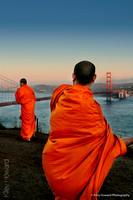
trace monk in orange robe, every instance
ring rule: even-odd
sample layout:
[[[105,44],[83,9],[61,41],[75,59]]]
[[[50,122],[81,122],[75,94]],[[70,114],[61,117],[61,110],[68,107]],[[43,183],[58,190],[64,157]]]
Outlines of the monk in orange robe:
[[[21,103],[21,114],[20,118],[22,121],[21,131],[21,135],[24,141],[25,140],[30,141],[30,139],[33,135],[35,132],[35,112],[34,114],[36,98],[34,92],[31,87],[30,88],[27,84],[27,80],[23,78],[23,79],[20,80],[20,88],[18,88],[16,94],[15,93],[16,100],[20,105]]]
[[[127,153],[127,145],[133,143],[133,137],[121,139],[117,135],[113,134],[109,125],[102,112],[101,107],[97,101],[93,97],[90,87],[96,78],[95,70],[95,66],[91,63],[87,61],[82,61],[75,66],[73,76],[73,85],[62,85],[55,89],[53,93],[50,106],[51,106],[51,115],[50,122],[51,128],[48,140],[44,147],[42,158],[43,167],[47,180],[52,190],[56,200],[97,200],[97,195],[113,163],[114,159]]]

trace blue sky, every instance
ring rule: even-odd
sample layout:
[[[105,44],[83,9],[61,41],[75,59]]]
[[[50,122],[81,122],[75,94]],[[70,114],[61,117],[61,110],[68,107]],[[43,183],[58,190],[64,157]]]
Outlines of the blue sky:
[[[48,0],[50,1],[42,0],[6,0],[2,1],[0,0],[0,64],[1,74],[17,81],[22,77],[26,77],[31,83],[61,83],[71,81],[71,76],[74,65],[81,60],[91,60],[97,67],[98,82],[105,81],[105,77],[106,71],[111,71],[113,79],[133,79],[133,58],[132,54],[133,50],[133,11],[133,0],[84,0],[80,1],[76,0]]]

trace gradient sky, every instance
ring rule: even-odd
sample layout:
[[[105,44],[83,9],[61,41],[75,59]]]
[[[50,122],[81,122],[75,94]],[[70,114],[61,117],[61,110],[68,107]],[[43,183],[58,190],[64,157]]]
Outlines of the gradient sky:
[[[94,63],[97,68],[97,82],[103,82],[107,71],[112,71],[112,78],[116,80],[121,79],[128,79],[133,80],[133,0],[59,0],[0,0],[0,74],[16,81],[23,77],[27,78],[30,83],[48,83],[53,84],[57,83],[71,82],[72,78],[71,77],[74,65],[81,60],[88,60]]]

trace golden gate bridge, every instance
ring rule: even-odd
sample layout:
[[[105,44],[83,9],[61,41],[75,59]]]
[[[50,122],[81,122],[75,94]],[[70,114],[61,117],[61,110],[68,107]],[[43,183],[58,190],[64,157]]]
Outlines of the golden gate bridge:
[[[18,87],[20,87],[18,83],[4,76],[0,75],[0,107],[8,106],[12,105],[16,105],[18,104],[15,100],[15,93]],[[119,94],[119,96],[120,98],[125,96],[126,95],[126,91],[124,90],[120,90],[112,91],[111,84],[111,72],[107,72],[106,75],[106,86],[105,91],[101,91],[95,92],[92,94],[97,95],[106,94],[106,100],[107,102],[111,102],[112,94]],[[47,96],[49,97],[45,97],[37,98],[36,101],[41,101],[50,100],[51,98],[51,96]]]

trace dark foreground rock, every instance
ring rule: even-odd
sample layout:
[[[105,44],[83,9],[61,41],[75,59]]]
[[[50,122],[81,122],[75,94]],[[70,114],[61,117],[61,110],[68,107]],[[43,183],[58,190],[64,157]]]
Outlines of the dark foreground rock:
[[[42,153],[43,149],[49,135],[41,133],[37,134],[35,139],[30,142],[26,142],[22,141],[20,134],[20,130],[4,129],[6,130],[0,130],[0,179],[1,177],[0,184],[0,199],[23,200],[55,200],[51,190],[47,183],[43,170],[42,165]],[[129,149],[128,147],[128,152],[125,156],[117,158],[113,164],[111,168],[99,193],[99,199],[111,200],[116,199],[121,199],[128,200],[132,199],[133,187],[133,148],[131,145]],[[120,194],[127,194],[131,196],[126,196],[120,196]]]

